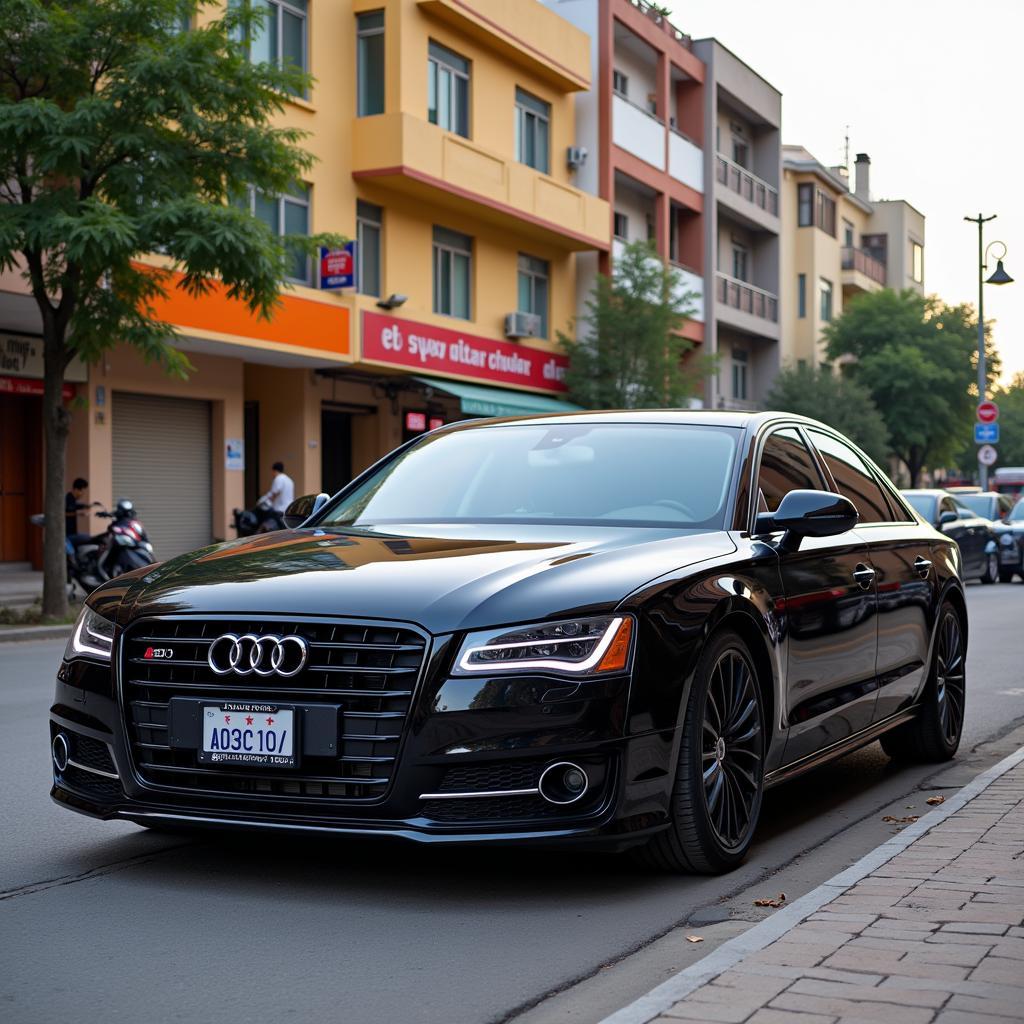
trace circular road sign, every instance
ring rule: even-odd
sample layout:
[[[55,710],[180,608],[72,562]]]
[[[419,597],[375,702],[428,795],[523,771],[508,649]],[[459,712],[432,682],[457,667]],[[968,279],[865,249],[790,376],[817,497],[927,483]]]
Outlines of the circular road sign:
[[[982,423],[993,423],[998,419],[999,413],[998,407],[995,402],[986,400],[979,403],[976,410],[977,420]]]
[[[979,462],[986,466],[992,466],[997,460],[997,450],[991,445],[982,445],[978,450],[977,457]]]

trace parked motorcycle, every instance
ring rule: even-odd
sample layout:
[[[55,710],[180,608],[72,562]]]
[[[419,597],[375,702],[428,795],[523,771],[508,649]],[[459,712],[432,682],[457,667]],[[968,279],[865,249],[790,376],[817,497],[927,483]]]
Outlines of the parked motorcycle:
[[[281,513],[271,508],[268,502],[261,500],[254,508],[245,510],[233,509],[233,526],[239,538],[284,529],[285,525]]]
[[[106,581],[131,570],[156,563],[154,551],[143,524],[137,517],[133,501],[119,498],[113,511],[102,510],[96,513],[97,517],[113,520],[104,533],[74,543],[70,538],[66,539],[67,575],[70,593],[73,598],[76,585],[87,595]],[[30,522],[45,528],[46,521],[44,513],[30,516]]]

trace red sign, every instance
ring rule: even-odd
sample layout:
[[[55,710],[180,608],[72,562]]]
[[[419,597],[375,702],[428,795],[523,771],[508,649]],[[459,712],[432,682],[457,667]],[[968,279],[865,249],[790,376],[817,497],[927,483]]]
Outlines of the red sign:
[[[997,403],[985,400],[979,403],[976,412],[978,421],[982,423],[993,423],[998,419],[999,413]]]
[[[454,375],[486,382],[526,386],[556,392],[566,392],[564,377],[568,362],[565,356],[513,343],[479,337],[454,330],[363,311],[363,359],[415,369],[427,374]]]
[[[31,396],[41,396],[45,393],[43,381],[35,379],[5,376],[0,376],[0,394],[9,394]],[[62,394],[65,401],[72,399],[76,393],[75,385],[64,382],[62,389]]]
[[[424,432],[427,428],[427,418],[425,413],[421,412],[407,412],[405,418],[405,428],[410,432]]]
[[[445,424],[445,420],[440,417],[431,417],[429,421],[429,428],[431,431],[437,429]]]
[[[353,271],[353,253],[343,249],[325,250],[321,260],[321,274],[325,277],[338,275],[347,276],[351,275]]]

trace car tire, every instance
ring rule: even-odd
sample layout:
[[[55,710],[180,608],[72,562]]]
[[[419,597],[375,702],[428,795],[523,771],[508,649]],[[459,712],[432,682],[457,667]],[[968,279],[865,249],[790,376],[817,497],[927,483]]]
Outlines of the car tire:
[[[915,719],[883,735],[880,740],[883,749],[892,759],[922,762],[943,762],[955,756],[962,734],[966,693],[966,651],[962,619],[955,607],[947,600],[940,608],[931,668],[923,695],[921,711]]]
[[[994,584],[999,577],[999,567],[998,556],[994,553],[986,555],[985,570],[980,579],[983,584]]]
[[[742,863],[756,830],[762,801],[766,735],[762,693],[750,653],[740,635],[725,630],[710,640],[698,663],[684,717],[670,810],[670,825],[634,853],[644,866],[667,872],[713,874],[727,872]]]

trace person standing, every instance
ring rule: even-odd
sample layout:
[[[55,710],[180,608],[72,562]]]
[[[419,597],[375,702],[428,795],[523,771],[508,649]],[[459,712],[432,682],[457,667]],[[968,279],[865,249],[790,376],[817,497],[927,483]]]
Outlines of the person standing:
[[[272,482],[270,490],[261,498],[259,502],[267,502],[273,511],[283,514],[294,499],[294,481],[285,473],[283,463],[279,461],[272,465]]]
[[[87,533],[79,533],[77,523],[79,513],[90,508],[91,504],[83,500],[87,494],[89,484],[86,479],[79,477],[73,481],[71,490],[65,495],[65,530],[67,539],[73,544],[82,542],[91,536]]]

